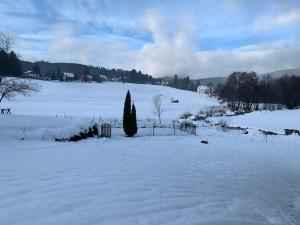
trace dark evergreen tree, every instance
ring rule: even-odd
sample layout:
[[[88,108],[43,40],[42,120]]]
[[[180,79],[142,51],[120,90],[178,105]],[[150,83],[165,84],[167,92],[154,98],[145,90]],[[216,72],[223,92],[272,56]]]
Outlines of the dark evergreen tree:
[[[36,74],[40,75],[41,73],[40,72],[40,68],[38,63],[35,63],[32,68],[33,73]]]
[[[52,70],[51,76],[51,80],[56,80],[57,78],[55,72],[55,70]]]
[[[173,87],[177,88],[178,86],[178,76],[176,75],[174,75],[173,83]]]
[[[0,50],[0,76],[20,76],[22,73],[22,68],[21,63],[16,54],[12,51],[10,53],[6,53],[4,50]]]
[[[10,71],[9,75],[16,76],[21,76],[22,74],[22,68],[21,63],[16,54],[12,51],[13,52],[10,52],[8,56],[9,64],[9,71]]]
[[[2,49],[0,49],[0,76],[3,76],[8,75],[8,54]]]
[[[131,132],[131,97],[129,89],[128,92],[127,92],[124,104],[123,117],[123,128],[126,135],[130,136]]]
[[[129,136],[134,136],[137,132],[138,128],[137,127],[136,112],[136,109],[134,103],[133,103],[131,111],[131,125],[132,127],[131,131],[131,135]]]
[[[123,128],[126,135],[130,137],[134,136],[137,132],[137,128],[136,113],[136,109],[134,104],[133,103],[131,107],[131,98],[130,91],[128,91],[126,95],[124,106],[123,117]]]

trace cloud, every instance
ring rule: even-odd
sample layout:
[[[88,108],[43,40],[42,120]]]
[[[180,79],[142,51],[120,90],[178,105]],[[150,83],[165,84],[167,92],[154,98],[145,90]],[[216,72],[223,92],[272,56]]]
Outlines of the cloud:
[[[83,0],[64,1],[59,4],[51,0],[20,0],[17,5],[14,1],[4,0],[0,2],[0,28],[12,32],[15,37],[15,48],[22,58],[28,60],[47,60],[53,62],[75,62],[100,66],[128,69],[134,68],[156,76],[162,76],[178,74],[195,78],[213,76],[224,76],[236,70],[254,70],[260,73],[268,72],[273,70],[300,67],[300,63],[296,59],[300,57],[300,43],[299,34],[300,0],[277,1],[271,0],[262,1],[258,0],[247,0],[243,1],[235,0],[189,1],[169,0],[163,1],[151,0],[147,1],[129,0],[120,1],[116,0],[109,1]]]
[[[300,9],[295,9],[290,11],[274,16],[275,15],[270,16],[270,15],[257,18],[253,26],[253,30],[256,32],[263,32],[272,30],[278,28],[280,28],[293,25],[298,24],[300,23]]]
[[[101,37],[89,35],[90,36],[76,36],[76,29],[72,25],[68,24],[57,24],[52,27],[53,38],[45,43],[45,52],[47,56],[51,61],[70,62],[75,62],[87,64],[100,65],[108,66],[111,65],[121,66],[121,62],[126,56],[127,49],[127,45],[121,42],[112,42],[104,40]]]
[[[300,41],[287,40],[287,41],[268,42],[252,45],[245,46],[231,50],[224,50],[220,49],[207,51],[198,50],[196,42],[198,32],[196,27],[193,27],[193,19],[183,19],[180,16],[175,27],[170,28],[160,13],[151,11],[146,14],[146,23],[149,30],[153,33],[154,39],[153,43],[146,44],[143,48],[131,53],[136,64],[134,66],[141,70],[157,76],[170,75],[176,74],[183,75],[189,75],[194,78],[200,77],[219,76],[225,76],[236,70],[253,71],[262,73],[280,69],[295,68],[300,67],[298,59],[300,56]]]
[[[168,75],[178,73],[186,73],[189,71],[189,67],[194,64],[195,54],[194,54],[197,48],[196,43],[196,30],[189,18],[181,18],[176,25],[172,27],[158,11],[147,11],[145,17],[145,23],[147,28],[153,35],[153,42],[145,44],[142,48],[131,52],[134,63],[135,62],[134,66],[140,69],[156,76],[163,75]]]

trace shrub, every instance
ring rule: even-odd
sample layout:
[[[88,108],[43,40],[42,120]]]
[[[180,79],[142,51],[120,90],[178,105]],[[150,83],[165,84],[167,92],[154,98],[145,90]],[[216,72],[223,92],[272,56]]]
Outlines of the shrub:
[[[226,132],[229,126],[228,122],[226,120],[222,119],[218,122],[218,124],[222,130],[222,131]]]
[[[94,135],[91,127],[90,126],[87,133],[87,137],[93,137]]]
[[[188,112],[183,113],[180,117],[180,119],[186,119],[190,117],[191,115],[192,117],[192,113]]]
[[[97,136],[99,135],[99,131],[96,123],[94,126],[93,124],[92,130],[93,128],[93,133],[96,137]]]

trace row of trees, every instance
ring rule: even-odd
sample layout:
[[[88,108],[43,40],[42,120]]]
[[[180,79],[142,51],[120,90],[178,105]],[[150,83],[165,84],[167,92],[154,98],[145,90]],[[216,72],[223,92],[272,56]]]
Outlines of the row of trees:
[[[194,82],[190,80],[189,76],[181,78],[180,78],[176,75],[175,74],[173,79],[169,84],[169,86],[179,89],[185,90],[196,91],[197,91],[197,87],[200,85],[200,81],[198,80],[195,84]]]
[[[222,99],[228,102],[229,107],[233,110],[238,110],[242,109],[248,111],[257,110],[261,104],[265,107],[269,107],[273,108],[277,105],[285,105],[288,109],[292,109],[300,106],[300,77],[292,75],[291,77],[286,75],[278,79],[274,79],[269,75],[264,76],[260,79],[255,72],[233,72],[228,78],[224,86],[219,86],[216,90],[216,94]]]
[[[41,75],[43,77],[48,77],[54,80],[61,80],[63,75],[61,74],[64,72],[72,72],[75,76],[74,80],[79,80],[84,75],[91,75],[97,79],[97,75],[102,75],[106,76],[108,80],[119,80],[120,82],[139,83],[155,84],[159,79],[155,79],[151,76],[143,73],[134,69],[130,70],[131,71],[119,69],[110,69],[102,67],[95,67],[90,65],[86,65],[71,63],[51,63],[43,61],[38,61],[34,63],[27,62],[23,62],[24,66],[24,70],[29,70],[33,71],[33,73]]]

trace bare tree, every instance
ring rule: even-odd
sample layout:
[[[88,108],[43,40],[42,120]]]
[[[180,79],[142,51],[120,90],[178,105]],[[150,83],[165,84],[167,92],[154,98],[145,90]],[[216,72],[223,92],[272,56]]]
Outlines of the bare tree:
[[[8,100],[13,99],[16,95],[30,96],[30,94],[34,92],[38,92],[40,88],[38,84],[32,82],[24,79],[21,79],[6,77],[0,75],[0,102],[4,99]],[[4,50],[7,54],[10,51],[13,43],[13,37],[8,33],[0,32],[0,49]]]
[[[30,96],[30,94],[34,92],[38,92],[40,88],[38,84],[32,82],[24,79],[11,78],[0,76],[0,102],[4,99],[10,100],[14,98],[17,95]]]
[[[0,32],[0,49],[3,49],[7,54],[10,51],[13,43],[13,38],[11,34],[9,33]]]
[[[153,114],[157,116],[159,120],[159,123],[161,123],[161,117],[164,110],[162,106],[161,94],[157,95],[156,94],[153,98],[153,111],[152,109]]]

